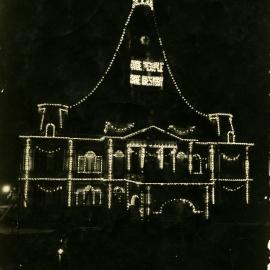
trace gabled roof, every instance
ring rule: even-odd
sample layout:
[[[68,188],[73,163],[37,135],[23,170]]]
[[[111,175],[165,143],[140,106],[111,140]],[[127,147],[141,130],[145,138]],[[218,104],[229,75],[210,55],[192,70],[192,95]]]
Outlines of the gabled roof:
[[[145,135],[148,133],[150,136],[151,131],[156,131],[160,133],[164,136],[165,135],[169,137],[167,138],[176,139],[182,141],[199,141],[195,139],[185,139],[175,135],[156,126],[152,125],[151,126],[138,130],[127,135],[123,136],[122,137],[122,139],[128,139],[136,137],[143,134]],[[116,136],[119,138],[121,137],[121,136]],[[115,136],[111,136],[112,138]]]

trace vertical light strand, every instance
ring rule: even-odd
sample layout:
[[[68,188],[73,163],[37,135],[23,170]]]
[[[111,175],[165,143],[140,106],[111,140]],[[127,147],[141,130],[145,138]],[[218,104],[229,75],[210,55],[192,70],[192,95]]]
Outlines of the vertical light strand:
[[[249,172],[250,168],[249,163],[249,146],[246,146],[245,151],[246,149],[245,160],[245,178],[248,179],[249,179]]]
[[[145,157],[145,147],[141,147],[140,150],[139,154],[140,158],[140,168],[142,171],[144,167]]]
[[[149,186],[147,186],[147,190],[146,203],[146,215],[148,216],[150,215],[151,201],[151,194],[150,190],[151,192],[151,187]]]
[[[209,150],[209,154],[210,176],[210,180],[213,184],[211,190],[212,188],[211,192],[211,196],[212,204],[215,204],[215,172],[214,168],[215,166],[214,162],[215,150],[213,145],[210,145]]]
[[[109,139],[108,142],[107,156],[108,162],[108,181],[110,181],[112,180],[113,172],[113,140],[111,139]],[[110,182],[108,185],[108,208],[111,209],[112,199],[112,186]]]
[[[231,127],[231,131],[233,132],[233,142],[235,142],[235,133],[233,123],[233,116],[232,114],[229,118],[229,122]]]
[[[113,171],[113,140],[111,139],[109,139],[108,142],[107,156],[108,166],[108,179],[110,180],[112,179]]]
[[[101,206],[102,202],[102,193],[100,189],[99,196],[99,203]]]
[[[209,150],[209,161],[210,165],[209,163],[210,167],[210,179],[212,182],[215,178],[214,163],[214,156],[215,152],[214,147],[213,145],[210,145]]]
[[[172,170],[175,174],[176,168],[176,151],[177,151],[175,147],[171,152],[172,162]]]
[[[250,198],[249,191],[249,182],[247,179],[245,187],[246,192],[245,196],[246,194],[245,198],[246,196],[246,204],[249,204],[249,196]]]
[[[95,196],[96,198],[95,194],[96,196],[96,192],[93,188],[92,193],[92,204],[95,205]]]
[[[208,219],[209,219],[209,186],[206,186],[205,202],[205,218]]]
[[[249,173],[250,169],[249,158],[249,146],[246,146],[245,151],[246,149],[245,158],[245,171],[246,187],[246,204],[249,204],[249,200],[250,196],[249,191]]]
[[[212,204],[215,204],[215,179],[213,182],[211,194]]]
[[[140,196],[140,216],[142,221],[144,218],[144,206],[145,208],[144,202],[145,204],[144,199],[144,193],[141,189]]]
[[[72,203],[72,180],[73,162],[73,142],[74,141],[70,140],[68,142],[68,180],[67,197],[67,201],[68,207],[71,207]]]
[[[83,193],[83,205],[87,204],[86,203],[86,192],[84,188]]]
[[[79,203],[79,194],[77,191],[75,194],[75,201],[77,207]]]
[[[126,207],[128,211],[129,208],[129,183],[126,183]]]
[[[110,182],[108,185],[108,209],[111,209],[112,203],[112,185]]]
[[[191,142],[189,142],[188,149],[188,166],[189,174],[192,174],[193,168],[193,163],[192,165],[193,161],[192,162],[193,156],[192,154],[193,150],[193,143]]]
[[[45,117],[46,108],[39,108],[38,111],[41,112],[42,115],[41,115],[40,130],[41,132],[43,128],[44,117]]]
[[[23,204],[25,208],[26,207],[28,206],[28,202],[29,184],[29,179],[28,181],[29,176],[31,161],[31,157],[30,153],[31,151],[31,139],[29,138],[27,138],[26,141],[24,155],[24,176],[25,180],[24,187],[24,200]]]
[[[164,165],[164,151],[163,147],[160,147],[159,151],[158,149],[157,151],[159,163],[159,168],[162,169],[163,169]]]
[[[131,169],[131,155],[133,151],[131,148],[131,147],[128,146],[127,149],[127,171],[130,171]]]

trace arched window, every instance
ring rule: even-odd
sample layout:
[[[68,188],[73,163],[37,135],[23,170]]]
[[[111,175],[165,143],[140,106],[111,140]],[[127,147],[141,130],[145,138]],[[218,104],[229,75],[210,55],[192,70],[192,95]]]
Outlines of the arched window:
[[[46,138],[47,136],[50,137],[55,137],[55,125],[51,123],[48,123],[46,126],[45,134]]]
[[[93,151],[89,151],[83,156],[78,156],[78,172],[81,173],[102,173],[102,157],[100,156],[96,156],[96,155]]]
[[[227,134],[227,142],[230,143],[234,143],[235,141],[235,135],[233,131],[229,131]]]
[[[130,204],[132,206],[136,206],[140,204],[140,199],[138,195],[134,195],[131,197]]]
[[[102,194],[101,189],[97,188],[98,189],[94,189],[92,186],[88,185],[83,189],[77,189],[76,193],[75,191],[76,199],[76,205],[84,205],[88,206],[93,205],[101,205],[102,203]]]

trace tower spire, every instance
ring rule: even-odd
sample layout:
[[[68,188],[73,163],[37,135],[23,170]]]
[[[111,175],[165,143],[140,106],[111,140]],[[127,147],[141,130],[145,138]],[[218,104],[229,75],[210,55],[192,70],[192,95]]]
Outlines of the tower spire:
[[[152,9],[150,10],[153,10],[153,0],[133,0],[133,4],[132,5],[134,9],[136,6],[145,5],[143,6],[148,6]]]

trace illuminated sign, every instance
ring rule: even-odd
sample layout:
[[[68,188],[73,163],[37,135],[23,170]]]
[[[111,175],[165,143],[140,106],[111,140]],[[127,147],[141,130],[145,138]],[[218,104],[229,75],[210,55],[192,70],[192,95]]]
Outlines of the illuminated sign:
[[[144,86],[163,87],[163,69],[164,63],[162,62],[155,62],[147,60],[145,61],[132,59],[130,63],[131,74],[130,75],[130,83],[131,85]]]

